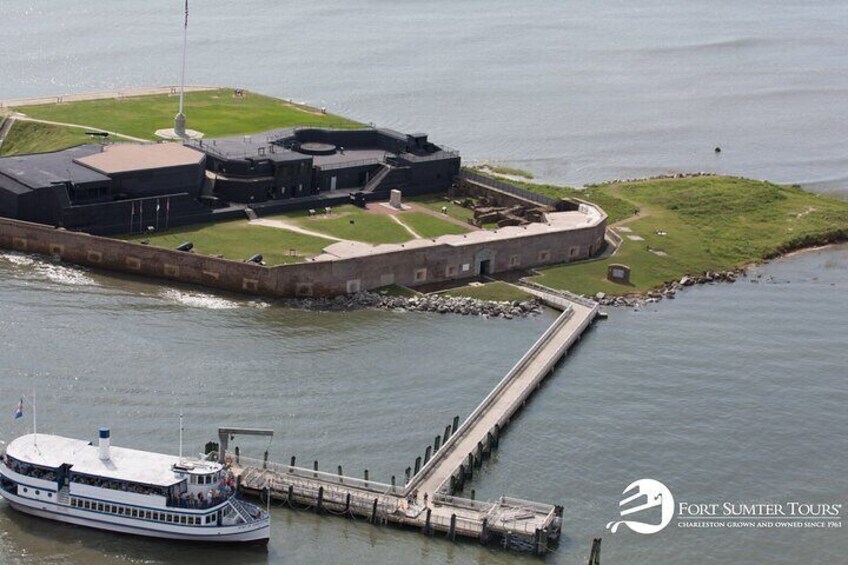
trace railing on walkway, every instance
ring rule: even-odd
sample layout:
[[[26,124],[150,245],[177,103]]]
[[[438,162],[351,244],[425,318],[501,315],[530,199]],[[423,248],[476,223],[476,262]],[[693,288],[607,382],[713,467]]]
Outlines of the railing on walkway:
[[[530,362],[538,352],[550,339],[568,320],[573,314],[572,308],[567,308],[522,357],[496,386],[465,420],[448,440],[434,455],[411,480],[407,487],[408,492],[414,490],[424,479],[429,473],[433,472],[450,451],[452,447],[460,441],[462,437],[468,433],[478,419],[495,401]],[[439,486],[438,490],[443,490],[447,481]],[[449,474],[453,473],[455,469],[449,469]]]

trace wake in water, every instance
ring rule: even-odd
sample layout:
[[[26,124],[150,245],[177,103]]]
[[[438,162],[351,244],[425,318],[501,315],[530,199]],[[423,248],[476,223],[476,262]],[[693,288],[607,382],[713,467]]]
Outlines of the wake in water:
[[[37,258],[20,253],[12,252],[2,252],[0,256],[0,267],[4,263],[12,266],[12,271],[22,279],[27,280],[41,280],[69,286],[99,286],[97,282],[87,274],[85,270],[79,267],[58,263],[45,258]]]
[[[243,304],[233,300],[229,300],[215,295],[197,291],[187,291],[168,288],[161,291],[160,296],[165,299],[174,303],[195,308],[214,309],[214,310],[225,309],[235,309],[241,307]]]

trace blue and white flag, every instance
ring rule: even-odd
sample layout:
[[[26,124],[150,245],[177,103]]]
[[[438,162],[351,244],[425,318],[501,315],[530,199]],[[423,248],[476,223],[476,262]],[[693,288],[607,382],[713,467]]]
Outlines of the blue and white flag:
[[[23,398],[21,398],[18,403],[14,413],[14,417],[15,419],[19,419],[23,417]]]

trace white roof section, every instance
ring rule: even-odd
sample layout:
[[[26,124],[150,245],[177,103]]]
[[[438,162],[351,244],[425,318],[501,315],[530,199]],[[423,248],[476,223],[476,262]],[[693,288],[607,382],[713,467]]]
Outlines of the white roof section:
[[[546,214],[545,222],[499,228],[495,230],[478,230],[459,235],[446,235],[433,239],[417,239],[398,244],[385,244],[375,245],[352,241],[345,241],[332,244],[323,249],[323,253],[313,260],[318,261],[329,261],[354,258],[387,253],[445,245],[456,247],[479,244],[494,241],[570,231],[595,226],[607,216],[593,206],[581,205],[579,211],[554,212]]]
[[[104,461],[99,458],[99,445],[87,441],[46,434],[38,434],[36,443],[34,434],[28,434],[10,442],[6,450],[7,455],[23,462],[54,468],[68,463],[71,467],[71,471],[94,476],[158,486],[170,486],[183,480],[182,476],[176,475],[172,469],[173,465],[178,463],[180,457],[113,446],[110,447],[110,459]],[[189,466],[194,465],[193,473],[197,474],[214,472],[221,468],[220,464],[206,461],[189,461]]]
[[[203,153],[176,143],[144,144],[129,144],[122,143],[103,146],[103,151],[88,156],[77,158],[75,162],[103,174],[108,175],[119,173],[189,165],[197,165],[202,162],[205,157]]]

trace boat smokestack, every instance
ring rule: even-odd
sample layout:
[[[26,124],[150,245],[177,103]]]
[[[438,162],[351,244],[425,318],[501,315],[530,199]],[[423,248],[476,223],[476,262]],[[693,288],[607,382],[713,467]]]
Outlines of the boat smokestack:
[[[110,459],[110,428],[100,428],[99,435],[99,458],[105,461]]]

